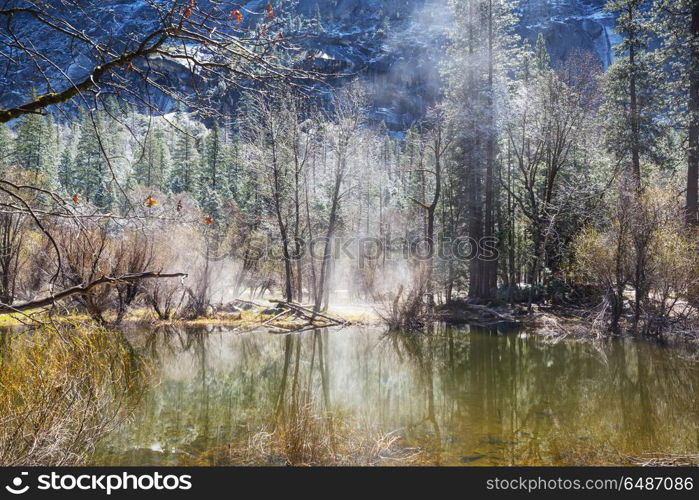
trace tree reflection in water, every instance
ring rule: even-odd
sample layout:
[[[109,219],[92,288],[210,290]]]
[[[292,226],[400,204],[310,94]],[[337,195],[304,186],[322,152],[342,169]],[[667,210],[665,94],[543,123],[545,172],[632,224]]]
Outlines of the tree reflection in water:
[[[437,326],[421,334],[386,334],[378,329],[360,327],[286,335],[259,332],[238,333],[216,328],[189,330],[175,329],[127,334],[138,353],[151,358],[157,369],[137,418],[112,436],[94,459],[100,464],[283,463],[393,463],[409,457],[431,463],[460,464],[539,464],[624,463],[627,457],[652,453],[697,454],[699,447],[698,395],[699,372],[697,362],[683,357],[681,352],[647,343],[619,340],[598,344],[569,341],[553,343],[517,330],[469,328],[454,329]]]

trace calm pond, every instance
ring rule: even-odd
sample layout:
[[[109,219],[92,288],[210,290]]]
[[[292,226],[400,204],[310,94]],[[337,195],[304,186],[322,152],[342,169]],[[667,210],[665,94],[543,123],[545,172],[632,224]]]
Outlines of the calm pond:
[[[223,328],[134,331],[125,334],[136,353],[152,363],[151,373],[135,415],[101,441],[92,463],[103,465],[284,464],[291,454],[303,462],[323,462],[312,448],[344,449],[343,463],[403,463],[482,465],[532,464],[625,463],[626,458],[656,453],[699,454],[699,364],[678,350],[624,339],[600,343],[565,341],[553,343],[519,330],[438,327],[430,334],[387,334],[378,328],[354,327],[286,335],[263,332],[237,333]],[[275,438],[283,434],[285,441],[275,449]]]

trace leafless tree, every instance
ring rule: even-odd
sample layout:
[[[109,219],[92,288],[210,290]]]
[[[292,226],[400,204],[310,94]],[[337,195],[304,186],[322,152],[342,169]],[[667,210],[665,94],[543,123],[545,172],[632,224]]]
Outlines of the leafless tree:
[[[284,54],[295,46],[281,34],[286,27],[268,11],[256,12],[239,9],[228,11],[219,3],[200,0],[154,2],[150,0],[138,5],[138,12],[132,12],[132,4],[118,2],[108,5],[95,0],[29,0],[22,2],[6,2],[0,9],[0,66],[13,82],[34,81],[33,88],[12,88],[3,100],[4,108],[0,110],[0,124],[30,114],[44,114],[50,106],[68,117],[72,106],[80,106],[87,110],[95,126],[100,147],[117,183],[111,161],[92,113],[114,97],[150,113],[163,113],[178,103],[202,115],[221,116],[224,112],[219,104],[231,92],[249,88],[262,93],[274,88],[303,87],[308,81],[317,81],[317,75],[289,64]],[[49,292],[54,299],[62,294],[53,290],[60,276],[88,303],[97,307],[94,285],[119,277],[100,273],[95,256],[102,256],[107,235],[94,229],[70,233],[76,237],[92,233],[94,242],[61,240],[72,261],[66,270],[60,247],[46,220],[72,221],[78,229],[89,217],[102,218],[105,214],[76,213],[72,205],[54,193],[35,185],[16,185],[2,178],[0,190],[7,199],[2,205],[7,210],[31,220],[48,241],[55,261]],[[76,262],[85,247],[95,247],[91,265]],[[123,17],[140,18],[134,30],[117,29]],[[124,303],[133,299],[135,287],[118,287]],[[6,275],[11,282],[9,271],[17,263],[10,258]],[[31,203],[37,193],[45,201],[39,204]],[[147,263],[145,258],[137,267]]]

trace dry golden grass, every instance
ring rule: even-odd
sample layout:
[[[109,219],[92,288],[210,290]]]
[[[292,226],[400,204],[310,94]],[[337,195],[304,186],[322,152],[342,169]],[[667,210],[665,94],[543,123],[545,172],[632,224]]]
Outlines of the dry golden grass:
[[[0,464],[4,466],[59,465],[75,465],[83,463],[92,451],[96,442],[126,414],[127,409],[137,398],[140,378],[131,354],[122,341],[119,334],[105,330],[91,323],[65,322],[40,324],[18,332],[3,332],[0,337]]]
[[[43,320],[47,319],[46,310],[39,309],[19,313],[7,314],[0,314],[0,327],[18,327],[35,324],[35,320]],[[53,316],[53,322],[64,322],[89,321],[89,315],[85,314],[72,313]]]

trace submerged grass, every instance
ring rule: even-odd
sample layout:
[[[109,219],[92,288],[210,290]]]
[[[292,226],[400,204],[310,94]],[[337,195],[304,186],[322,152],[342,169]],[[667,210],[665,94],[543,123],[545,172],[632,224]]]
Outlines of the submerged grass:
[[[276,425],[272,424],[253,433],[245,440],[211,450],[202,456],[202,461],[211,465],[250,465],[305,466],[348,466],[427,465],[434,463],[432,457],[423,450],[410,446],[398,433],[383,433],[358,424],[346,416],[342,417],[318,410],[312,403],[297,405],[284,418],[279,420]]]
[[[21,331],[7,331],[0,333],[0,466],[79,465],[90,455],[97,441],[129,414],[139,395],[141,368],[120,335],[91,323],[67,321],[37,325]]]

